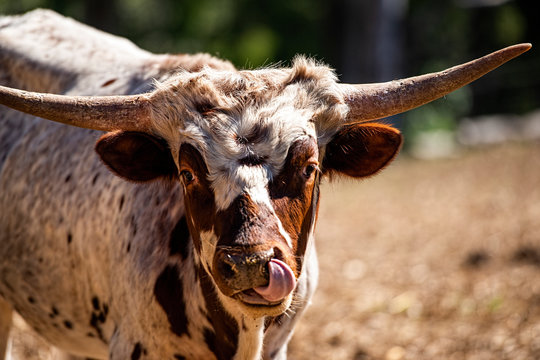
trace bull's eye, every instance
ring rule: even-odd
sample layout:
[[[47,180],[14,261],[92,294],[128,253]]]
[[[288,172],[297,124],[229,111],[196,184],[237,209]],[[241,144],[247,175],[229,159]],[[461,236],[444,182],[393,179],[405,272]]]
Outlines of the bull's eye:
[[[187,185],[194,181],[195,177],[194,177],[193,173],[187,170],[183,170],[180,172],[180,176],[185,185]]]
[[[304,169],[304,176],[309,179],[317,170],[318,168],[316,164],[310,163],[312,164],[308,164]]]

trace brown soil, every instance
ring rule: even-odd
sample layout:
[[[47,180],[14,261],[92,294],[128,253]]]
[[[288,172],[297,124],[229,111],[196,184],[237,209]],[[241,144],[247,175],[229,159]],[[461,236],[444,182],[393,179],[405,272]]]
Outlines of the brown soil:
[[[321,272],[319,287],[312,305],[296,330],[289,352],[291,359],[386,359],[390,360],[409,359],[540,359],[540,144],[508,146],[468,153],[456,159],[432,162],[415,161],[403,158],[379,176],[360,183],[345,181],[324,185],[317,241]]]

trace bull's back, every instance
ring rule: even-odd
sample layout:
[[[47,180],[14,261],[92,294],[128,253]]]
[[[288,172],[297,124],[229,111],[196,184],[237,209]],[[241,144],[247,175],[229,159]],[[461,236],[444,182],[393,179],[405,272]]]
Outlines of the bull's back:
[[[153,64],[156,64],[156,56],[140,49],[127,40],[104,33],[47,10],[36,10],[20,16],[0,16],[0,85],[32,91],[61,94],[68,93],[85,95],[118,94],[134,91],[144,78],[141,73],[149,73],[146,78],[151,77]],[[4,164],[12,148],[29,129],[41,125],[42,120],[29,117],[0,106],[0,175]]]
[[[61,125],[20,113],[0,106],[0,292],[31,325],[46,335],[49,341],[66,349],[76,349],[96,358],[107,357],[107,340],[113,332],[113,321],[93,322],[95,299],[100,299],[100,312],[104,306],[112,308],[113,304],[107,303],[115,280],[110,277],[113,262],[121,266],[116,256],[124,255],[128,247],[133,247],[132,254],[137,250],[131,227],[148,215],[132,210],[133,203],[164,191],[163,187],[130,184],[113,176],[103,165],[93,149],[100,132]],[[62,94],[93,95],[125,94],[145,91],[159,70],[150,54],[137,48],[126,40],[105,34],[48,11],[39,10],[22,16],[0,18],[0,84],[27,90]],[[139,228],[139,237],[145,233]]]

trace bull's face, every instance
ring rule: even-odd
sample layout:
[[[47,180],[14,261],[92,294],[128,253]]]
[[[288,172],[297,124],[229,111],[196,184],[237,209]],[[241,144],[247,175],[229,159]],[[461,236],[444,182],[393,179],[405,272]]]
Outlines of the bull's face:
[[[275,177],[264,164],[239,162],[233,174],[242,185],[235,189],[234,182],[223,188],[213,187],[211,172],[199,151],[191,145],[185,144],[180,148],[180,178],[184,187],[186,210],[195,248],[202,270],[209,274],[219,290],[223,301],[230,307],[237,303],[251,311],[265,315],[274,315],[285,310],[290,304],[300,271],[317,204],[313,199],[318,175],[318,150],[314,139],[307,137],[295,141],[289,149],[287,159]],[[230,177],[230,173],[213,175]],[[225,203],[215,201],[226,198]]]
[[[372,175],[389,163],[399,150],[401,139],[399,132],[390,126],[365,122],[402,112],[440,97],[466,84],[529,49],[530,43],[512,46],[471,62],[437,73],[381,84],[356,85],[338,84],[330,69],[299,59],[293,68],[239,72],[204,69],[198,73],[181,73],[160,85],[150,94],[118,97],[67,97],[23,92],[0,87],[0,102],[16,109],[63,123],[107,131],[122,130],[106,134],[99,141],[95,149],[113,172],[130,180],[141,182],[162,178],[180,182],[184,188],[187,222],[192,236],[195,261],[203,279],[210,279],[208,292],[215,290],[228,308],[239,308],[255,317],[280,314],[290,306],[303,266],[317,212],[319,179],[335,173],[358,178]]]
[[[189,88],[193,95],[186,98],[185,91],[175,114],[156,120],[161,128],[173,129],[161,134],[159,139],[146,134],[131,132],[112,133],[104,136],[97,145],[97,151],[108,166],[122,176],[132,180],[146,180],[161,176],[178,180],[183,187],[187,222],[192,237],[196,263],[203,276],[210,279],[227,309],[235,308],[256,317],[281,314],[291,305],[312,235],[318,207],[318,188],[321,177],[335,171],[354,177],[369,176],[385,166],[396,154],[402,142],[398,131],[390,127],[372,123],[341,126],[331,125],[342,123],[347,111],[341,96],[322,82],[332,84],[333,74],[325,68],[306,68],[304,64],[291,75],[270,70],[255,78],[251,72],[225,75],[209,72],[184,79],[181,89]],[[174,102],[174,93],[167,92],[166,106]],[[282,80],[272,84],[269,79]]]

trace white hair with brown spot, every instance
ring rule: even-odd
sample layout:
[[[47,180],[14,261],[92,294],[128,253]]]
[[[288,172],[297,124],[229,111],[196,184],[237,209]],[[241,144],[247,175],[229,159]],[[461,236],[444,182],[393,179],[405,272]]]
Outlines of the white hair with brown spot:
[[[332,70],[303,57],[296,57],[292,69],[274,69],[270,68],[253,71],[226,72],[206,67],[197,74],[181,72],[165,82],[156,84],[155,98],[160,98],[153,110],[154,128],[158,135],[167,140],[176,162],[181,143],[190,143],[198,149],[205,159],[209,172],[209,178],[215,191],[218,208],[225,209],[242,192],[250,193],[254,200],[268,204],[268,199],[261,197],[262,189],[283,166],[289,147],[295,140],[309,136],[319,140],[322,145],[330,135],[329,131],[346,116],[347,109],[336,86],[336,77]],[[259,159],[258,166],[243,165],[242,160],[250,157]],[[327,124],[322,128],[316,129],[319,123]]]

